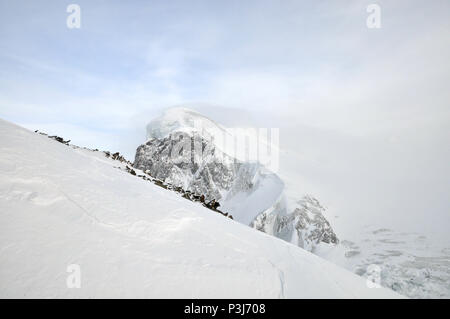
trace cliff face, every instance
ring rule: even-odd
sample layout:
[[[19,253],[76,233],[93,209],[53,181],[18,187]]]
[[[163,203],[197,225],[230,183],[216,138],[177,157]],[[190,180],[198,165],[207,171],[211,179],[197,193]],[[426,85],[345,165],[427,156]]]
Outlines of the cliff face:
[[[231,190],[234,185],[238,175],[245,164],[237,162],[228,157],[221,161],[218,160],[218,151],[199,136],[191,136],[186,133],[176,132],[163,139],[151,139],[146,143],[138,147],[135,158],[134,167],[144,170],[148,170],[151,175],[175,186],[181,187],[194,193],[204,195],[206,200],[210,200],[214,199],[218,201],[222,200],[224,193]],[[194,148],[198,146],[202,151],[197,153]]]

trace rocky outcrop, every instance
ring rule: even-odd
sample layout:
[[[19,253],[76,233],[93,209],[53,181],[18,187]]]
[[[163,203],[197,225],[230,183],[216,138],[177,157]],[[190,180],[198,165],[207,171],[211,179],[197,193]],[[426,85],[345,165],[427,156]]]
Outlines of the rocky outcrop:
[[[324,216],[325,208],[321,206],[318,200],[311,196],[305,196],[296,203],[293,210],[290,213],[284,214],[278,212],[285,209],[279,202],[274,208],[262,213],[252,222],[251,226],[259,230],[283,239],[301,247],[309,251],[314,251],[315,246],[322,242],[329,244],[337,244],[339,241],[329,222]]]
[[[206,200],[222,201],[227,193],[234,194],[243,191],[249,191],[253,186],[251,181],[255,170],[260,165],[256,164],[250,165],[236,160],[219,151],[202,137],[181,132],[176,132],[163,139],[153,138],[137,148],[134,164],[135,168],[147,171],[156,178],[194,193],[204,195]]]

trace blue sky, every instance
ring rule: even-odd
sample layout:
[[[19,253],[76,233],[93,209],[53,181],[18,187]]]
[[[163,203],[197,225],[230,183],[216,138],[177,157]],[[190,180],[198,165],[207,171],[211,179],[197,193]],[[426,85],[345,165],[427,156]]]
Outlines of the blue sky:
[[[377,1],[381,8],[382,29],[368,29],[366,6],[374,1],[269,1],[265,0],[225,1],[124,1],[0,0],[0,117],[33,129],[39,129],[63,136],[80,145],[121,151],[133,160],[134,150],[145,138],[145,124],[163,108],[183,104],[202,109],[210,117],[233,124],[233,120],[251,119],[260,126],[281,128],[280,142],[288,147],[298,147],[322,164],[306,173],[310,181],[321,181],[317,188],[327,198],[333,198],[333,190],[346,188],[325,177],[335,174],[348,176],[347,193],[339,193],[340,198],[351,196],[356,182],[362,175],[368,182],[366,198],[356,209],[380,195],[370,182],[386,171],[391,189],[385,191],[387,207],[379,207],[390,214],[407,202],[410,194],[426,194],[427,202],[448,227],[449,160],[450,84],[449,0],[420,1],[414,0]],[[71,2],[81,6],[81,29],[68,29],[66,8]],[[402,201],[396,201],[392,192],[405,187]],[[308,141],[299,145],[297,134],[307,135]],[[426,219],[426,205],[415,209]],[[414,209],[414,204],[408,204],[406,209]],[[330,147],[330,140],[337,144]]]

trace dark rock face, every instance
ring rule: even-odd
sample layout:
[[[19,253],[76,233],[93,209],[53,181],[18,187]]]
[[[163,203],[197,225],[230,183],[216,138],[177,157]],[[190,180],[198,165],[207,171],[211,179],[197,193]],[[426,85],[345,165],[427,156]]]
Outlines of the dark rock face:
[[[248,189],[252,186],[250,181],[244,179],[242,182],[237,184],[236,181],[241,180],[245,173],[245,165],[222,153],[201,137],[196,135],[192,136],[184,133],[175,133],[163,139],[151,139],[145,144],[138,147],[135,158],[134,167],[148,172],[156,178],[166,182],[197,194],[203,194],[204,198],[209,201],[213,200],[220,201],[224,192],[228,192],[234,187],[239,187],[239,190],[243,190]],[[238,175],[242,175],[240,179]]]
[[[338,239],[329,222],[325,219],[324,214],[325,208],[321,206],[317,199],[310,196],[306,196],[298,202],[298,205],[291,214],[287,216],[288,222],[283,224],[292,224],[297,234],[298,240],[304,243],[299,242],[298,244],[302,246],[311,246],[321,242],[337,244],[338,243]]]
[[[329,244],[337,244],[339,241],[329,222],[324,216],[325,208],[321,206],[316,198],[309,196],[305,196],[296,203],[295,207],[291,213],[281,214],[277,214],[277,208],[263,213],[256,218],[252,224],[253,227],[261,231],[268,233],[297,245],[309,251],[314,251],[315,246],[322,242]]]

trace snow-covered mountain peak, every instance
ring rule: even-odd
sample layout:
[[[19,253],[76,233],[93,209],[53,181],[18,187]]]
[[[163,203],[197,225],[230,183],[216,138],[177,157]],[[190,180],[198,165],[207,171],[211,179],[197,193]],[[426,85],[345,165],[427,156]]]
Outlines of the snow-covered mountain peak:
[[[164,111],[162,115],[152,120],[147,126],[147,138],[150,139],[154,138],[159,139],[165,138],[176,132],[183,132],[191,135],[195,133],[199,134],[203,137],[208,139],[219,134],[227,134],[227,129],[205,116],[191,109],[184,107],[172,107]]]
[[[167,109],[159,116],[149,122],[146,127],[147,141],[155,139],[159,140],[168,139],[178,139],[182,137],[201,139],[222,153],[227,155],[232,158],[244,162],[259,162],[268,169],[275,171],[277,163],[276,158],[276,154],[278,154],[278,136],[267,128],[243,127],[226,127],[194,110],[184,107],[173,107]]]
[[[229,213],[238,221],[293,243],[311,251],[320,243],[333,244],[337,243],[338,239],[331,226],[323,215],[324,209],[319,205],[317,200],[302,201],[303,205],[300,209],[297,203],[287,200],[285,194],[285,185],[282,179],[262,162],[258,160],[249,160],[245,157],[257,143],[258,150],[269,145],[266,139],[259,139],[258,128],[226,128],[195,111],[185,108],[170,108],[161,116],[151,121],[147,127],[148,141],[137,148],[134,167],[148,172],[151,176],[204,197],[207,201],[218,200],[223,211]],[[299,193],[297,200],[302,197]],[[310,218],[308,213],[314,214]]]

